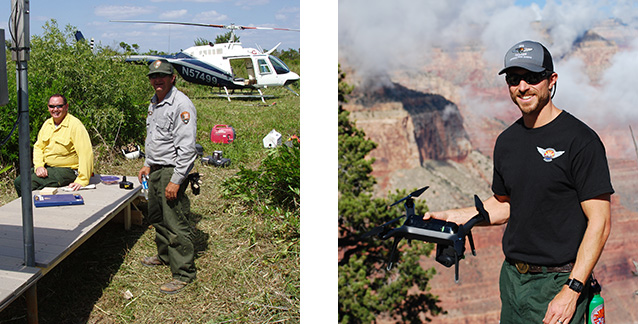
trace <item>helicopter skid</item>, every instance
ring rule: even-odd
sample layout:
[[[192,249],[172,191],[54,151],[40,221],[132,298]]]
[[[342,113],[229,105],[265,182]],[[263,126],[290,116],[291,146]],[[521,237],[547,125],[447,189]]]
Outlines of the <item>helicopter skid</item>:
[[[261,99],[263,103],[266,103],[264,98],[272,98],[275,96],[271,95],[264,95],[261,90],[262,89],[256,89],[259,93],[259,95],[247,94],[240,93],[240,94],[229,93],[227,88],[225,87],[224,86],[225,94],[217,94],[218,97],[222,97],[227,98],[229,102],[231,102],[231,98],[254,99],[259,98]]]

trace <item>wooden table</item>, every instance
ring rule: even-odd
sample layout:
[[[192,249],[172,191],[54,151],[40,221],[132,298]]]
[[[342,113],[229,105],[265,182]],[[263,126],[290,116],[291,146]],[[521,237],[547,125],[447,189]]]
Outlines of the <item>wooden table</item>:
[[[134,184],[134,188],[129,190],[120,188],[118,184],[107,185],[100,182],[100,178],[98,174],[91,179],[91,183],[96,184],[96,188],[77,191],[72,193],[81,195],[84,200],[84,205],[74,205],[50,207],[33,207],[34,240],[35,256],[35,267],[28,267],[24,265],[25,256],[22,223],[22,203],[20,198],[0,207],[0,311],[35,284],[39,278],[43,276],[63,260],[116,215],[124,211],[124,226],[127,231],[130,227],[131,203],[138,197],[141,187],[135,176],[127,176],[127,180]],[[60,190],[58,194],[69,193]],[[32,204],[34,197],[29,197]]]

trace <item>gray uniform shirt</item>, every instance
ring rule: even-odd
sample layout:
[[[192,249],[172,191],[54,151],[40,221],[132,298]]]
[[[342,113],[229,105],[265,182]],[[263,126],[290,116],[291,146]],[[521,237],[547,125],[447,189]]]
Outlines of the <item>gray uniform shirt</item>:
[[[162,102],[157,103],[157,97],[153,96],[150,103],[146,122],[147,134],[145,143],[146,157],[144,165],[149,167],[155,165],[175,165],[171,181],[176,184],[181,184],[186,178],[192,167],[197,156],[195,147],[196,139],[196,110],[190,99],[183,93],[173,86]]]

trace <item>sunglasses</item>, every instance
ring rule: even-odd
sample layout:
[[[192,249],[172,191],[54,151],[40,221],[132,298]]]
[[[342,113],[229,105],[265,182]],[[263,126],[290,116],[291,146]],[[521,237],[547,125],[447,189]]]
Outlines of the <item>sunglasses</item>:
[[[148,76],[150,80],[151,79],[161,78],[166,77],[171,75],[160,73],[153,73]]]
[[[505,80],[509,86],[518,86],[523,79],[527,84],[533,85],[537,84],[546,79],[552,74],[548,71],[544,71],[539,73],[534,72],[530,72],[523,74],[506,74]]]
[[[48,108],[53,109],[58,108],[62,108],[66,105],[62,104],[60,105],[48,105]]]

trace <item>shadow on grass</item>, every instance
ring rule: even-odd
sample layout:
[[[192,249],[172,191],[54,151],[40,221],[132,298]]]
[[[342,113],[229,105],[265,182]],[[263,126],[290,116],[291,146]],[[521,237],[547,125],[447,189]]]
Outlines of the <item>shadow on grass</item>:
[[[123,224],[109,222],[76,250],[37,282],[37,286],[39,323],[86,323],[95,304],[120,268],[128,251],[149,228],[146,224],[139,226],[133,225],[130,231],[123,231]],[[0,323],[27,323],[26,316],[27,312],[25,299],[23,295],[0,313]]]
[[[195,259],[199,258],[202,254],[201,252],[207,251],[209,247],[208,241],[210,236],[208,233],[204,232],[197,228],[197,224],[202,220],[203,216],[199,214],[191,212],[191,217],[192,235],[192,239],[194,247],[195,255]]]
[[[45,324],[50,323],[60,324],[81,323],[87,323],[91,314],[104,291],[110,284],[113,276],[115,276],[123,265],[127,254],[142,236],[151,228],[145,218],[142,225],[132,225],[130,231],[123,231],[123,224],[111,221],[98,231],[83,244],[38,281],[37,286],[39,323]],[[26,299],[22,296],[15,301],[0,313],[0,324],[16,324],[27,323]],[[197,259],[208,247],[208,240],[210,235],[197,228],[197,224],[201,221],[202,215],[191,213],[191,224],[193,228],[193,241]],[[146,213],[147,207],[145,203],[141,203],[138,208]]]

